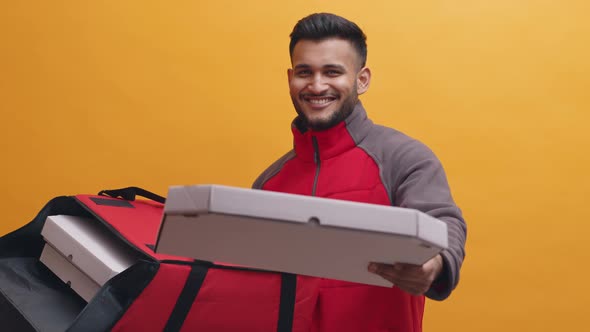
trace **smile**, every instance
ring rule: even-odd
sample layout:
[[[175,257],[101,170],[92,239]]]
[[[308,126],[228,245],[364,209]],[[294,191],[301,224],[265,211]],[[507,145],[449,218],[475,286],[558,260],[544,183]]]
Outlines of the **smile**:
[[[310,104],[314,105],[315,106],[323,106],[328,104],[332,102],[338,98],[331,96],[303,96],[303,100]]]

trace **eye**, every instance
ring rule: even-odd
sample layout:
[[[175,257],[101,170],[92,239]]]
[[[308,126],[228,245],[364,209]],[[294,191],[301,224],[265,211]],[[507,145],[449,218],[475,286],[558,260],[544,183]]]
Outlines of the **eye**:
[[[295,75],[298,77],[306,77],[312,75],[311,70],[305,69],[297,71],[296,70]]]
[[[326,75],[330,77],[334,77],[338,76],[342,74],[340,71],[336,70],[329,70],[325,72]]]

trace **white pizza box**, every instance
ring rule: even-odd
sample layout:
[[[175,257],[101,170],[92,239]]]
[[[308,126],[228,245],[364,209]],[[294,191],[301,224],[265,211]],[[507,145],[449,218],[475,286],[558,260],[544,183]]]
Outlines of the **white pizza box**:
[[[130,248],[124,245],[116,236],[97,221],[92,219],[75,216],[61,215],[48,216],[41,233],[45,240],[63,256],[67,257],[70,262],[88,276],[95,282],[101,286],[105,284],[109,279],[133,265],[137,260]]]
[[[390,287],[391,283],[367,271],[369,262],[422,264],[446,247],[448,239],[446,224],[417,210],[339,200],[216,185],[170,186],[155,252],[192,257],[198,259],[240,265],[255,268],[313,276]]]
[[[88,302],[92,299],[99,290],[101,286],[94,281],[72,264],[67,258],[63,256],[48,244],[45,245],[39,260],[45,265],[65,283],[69,285],[75,292]]]

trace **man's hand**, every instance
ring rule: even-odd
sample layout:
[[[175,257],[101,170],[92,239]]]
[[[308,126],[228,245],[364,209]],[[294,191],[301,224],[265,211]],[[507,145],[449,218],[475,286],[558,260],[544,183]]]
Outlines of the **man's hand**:
[[[443,261],[441,256],[437,255],[422,265],[417,265],[398,263],[393,265],[377,263],[370,263],[368,267],[369,272],[374,273],[393,283],[397,287],[413,295],[423,295],[431,286],[433,282],[441,272],[443,268]]]

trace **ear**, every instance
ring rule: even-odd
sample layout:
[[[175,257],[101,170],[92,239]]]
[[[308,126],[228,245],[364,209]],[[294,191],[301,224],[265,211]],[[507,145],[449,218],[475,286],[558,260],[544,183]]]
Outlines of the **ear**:
[[[371,72],[369,68],[365,67],[361,69],[357,75],[357,94],[360,95],[364,93],[368,90],[370,84],[371,76]]]
[[[293,69],[289,68],[287,71],[288,78],[288,82],[290,83],[293,77]]]

